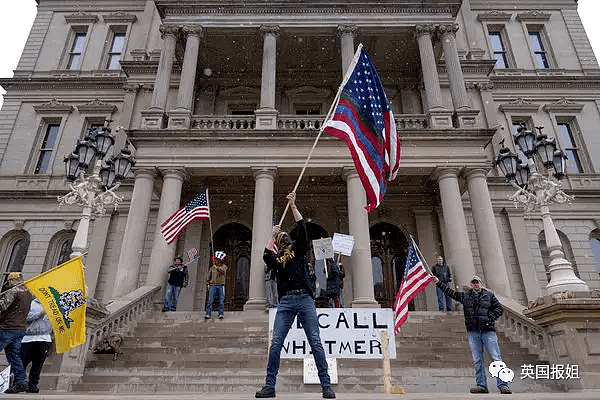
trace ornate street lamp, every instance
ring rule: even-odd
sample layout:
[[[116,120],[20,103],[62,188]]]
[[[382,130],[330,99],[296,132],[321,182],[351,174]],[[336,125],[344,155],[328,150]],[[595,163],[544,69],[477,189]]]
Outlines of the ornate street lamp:
[[[87,136],[83,140],[79,140],[73,152],[64,158],[66,178],[69,182],[70,192],[58,198],[59,206],[66,204],[71,205],[77,205],[83,208],[82,215],[72,246],[71,258],[84,254],[86,248],[89,229],[89,223],[92,215],[101,216],[106,213],[106,207],[112,205],[116,208],[123,199],[114,193],[131,170],[135,163],[135,159],[127,149],[121,150],[120,154],[109,159],[105,159],[116,141],[109,126],[110,121],[105,121],[104,127],[90,129]],[[93,166],[91,173],[87,178],[85,174],[92,164]]]
[[[517,129],[517,134],[514,138],[515,143],[528,158],[527,165],[522,165],[516,160],[516,156],[504,146],[504,139],[496,161],[496,165],[500,171],[517,190],[510,198],[516,206],[522,205],[527,213],[540,209],[542,217],[547,246],[550,252],[551,261],[549,265],[550,281],[546,288],[548,294],[567,291],[589,291],[587,284],[575,276],[571,263],[565,259],[560,240],[550,214],[549,205],[555,203],[563,204],[572,202],[575,198],[561,190],[562,185],[560,181],[565,175],[565,161],[566,157],[562,151],[556,151],[555,139],[550,139],[542,133],[543,127],[536,127],[539,133],[537,137],[529,130],[522,126]],[[547,177],[539,173],[536,167],[536,157],[547,171]]]

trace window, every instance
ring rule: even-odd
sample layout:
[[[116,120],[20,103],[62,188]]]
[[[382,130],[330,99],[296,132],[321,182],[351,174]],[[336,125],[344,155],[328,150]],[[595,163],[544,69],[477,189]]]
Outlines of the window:
[[[18,271],[22,271],[30,242],[28,237],[19,240],[13,245],[10,256],[8,264],[6,270],[8,272]]]
[[[496,60],[495,68],[508,68],[509,66],[505,46],[503,42],[502,36],[500,31],[489,31],[489,37],[492,45],[492,49]]]
[[[60,124],[53,123],[46,125],[45,135],[41,145],[40,151],[40,155],[34,171],[35,174],[45,174],[50,172],[50,165],[52,157],[52,153],[54,149],[59,131]]]
[[[61,245],[59,251],[58,259],[56,265],[60,265],[64,263],[70,259],[70,255],[72,252],[72,244],[74,237],[64,241]]]
[[[87,32],[80,32],[75,32],[72,43],[71,48],[68,54],[68,59],[66,68],[70,70],[75,70],[80,68],[82,58],[86,43],[87,37]]]
[[[600,229],[593,230],[590,236],[590,244],[594,257],[597,272],[600,273]]]
[[[76,232],[73,230],[69,229],[60,231],[51,238],[49,242],[46,257],[43,265],[42,272],[44,272],[52,268],[62,264],[70,259],[70,256],[72,252],[72,245]]]
[[[295,107],[295,114],[298,115],[320,115],[321,113],[321,104],[296,104]]]
[[[549,67],[548,59],[547,54],[542,41],[542,37],[541,32],[537,31],[529,31],[529,37],[532,48],[535,61],[537,67],[543,69],[548,69]]]
[[[568,262],[570,262],[574,272],[579,279],[580,277],[574,254],[568,238],[562,231],[557,231],[561,244],[564,257]],[[546,275],[548,282],[550,282],[550,274],[549,265],[551,261],[550,250],[547,245],[544,231],[540,231],[538,238],[538,243],[540,248],[541,254],[545,269]]]
[[[578,173],[583,173],[582,165],[579,157],[578,150],[573,134],[572,128],[570,124],[562,122],[557,124],[560,137],[562,144],[564,147],[564,151],[568,158],[566,163],[567,169],[567,173],[577,174]]]
[[[121,68],[120,63],[121,58],[124,50],[126,33],[124,32],[114,32],[112,38],[111,44],[108,52],[108,56],[106,68],[110,70],[117,70]]]

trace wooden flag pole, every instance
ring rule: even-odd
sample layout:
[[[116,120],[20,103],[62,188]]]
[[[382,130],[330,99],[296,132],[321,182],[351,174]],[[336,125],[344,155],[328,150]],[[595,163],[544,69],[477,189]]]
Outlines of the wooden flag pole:
[[[213,238],[212,218],[212,213],[210,209],[208,191],[208,187],[206,187],[206,195],[207,205],[209,212],[209,218],[210,238],[210,242],[212,250],[212,252],[210,255],[209,259],[213,256],[215,251],[216,251],[214,247]]]
[[[298,187],[301,179],[307,167],[309,161],[320,137],[323,131],[323,127],[329,119],[333,111],[336,104],[337,104],[343,88],[349,78],[349,76],[359,56],[361,50],[363,46],[359,44],[352,61],[345,75],[342,83],[339,87],[336,96],[333,101],[321,127],[313,145],[308,155],[300,174],[294,187],[291,193],[295,193]],[[286,215],[289,208],[289,201],[284,210],[281,218],[279,222],[278,226],[281,227]]]
[[[433,275],[430,268],[427,263],[420,250],[414,240],[411,234],[410,237],[410,238],[421,260],[426,268],[428,273],[431,275]]]

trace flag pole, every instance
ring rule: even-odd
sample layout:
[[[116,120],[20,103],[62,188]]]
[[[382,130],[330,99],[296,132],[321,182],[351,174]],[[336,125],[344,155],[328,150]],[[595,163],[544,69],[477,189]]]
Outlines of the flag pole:
[[[323,132],[323,128],[331,116],[333,112],[334,108],[338,101],[341,94],[343,88],[347,82],[356,63],[358,59],[361,50],[363,46],[361,42],[358,47],[355,53],[352,61],[348,69],[345,74],[344,78],[341,84],[338,89],[336,96],[333,101],[316,138],[310,151],[294,187],[291,193],[295,193],[306,169],[313,152],[316,147],[317,143],[321,136]],[[289,208],[289,201],[286,205],[281,218],[278,225],[281,227],[286,215]]]
[[[410,237],[410,238],[414,246],[417,251],[420,258],[424,264],[427,270],[430,275],[433,275],[430,268],[427,263],[427,262],[420,251],[420,250],[413,238],[411,234]]]
[[[210,238],[210,242],[212,249],[212,254],[209,254],[211,258],[215,251],[213,240],[213,236],[212,219],[212,214],[211,209],[209,204],[208,187],[205,188],[206,192],[206,197],[207,205],[209,212],[209,218]]]

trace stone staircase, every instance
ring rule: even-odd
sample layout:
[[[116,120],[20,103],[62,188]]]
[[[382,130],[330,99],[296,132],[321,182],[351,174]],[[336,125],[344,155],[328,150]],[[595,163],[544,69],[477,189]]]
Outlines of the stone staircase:
[[[204,320],[202,313],[184,312],[155,313],[139,323],[133,335],[124,339],[123,352],[115,361],[110,354],[93,354],[87,365],[82,382],[73,386],[73,392],[134,393],[191,392],[253,392],[263,386],[268,348],[268,319],[266,313],[227,312],[224,320]],[[396,340],[397,358],[391,361],[393,386],[403,386],[409,393],[428,392],[466,392],[474,382],[472,361],[461,313],[411,312]],[[383,385],[382,360],[338,359],[338,384],[335,392],[379,392]],[[561,391],[559,387],[547,384],[543,381],[521,380],[520,373],[522,364],[547,364],[498,333],[504,362],[515,372],[515,378],[511,386],[520,392],[538,392]],[[282,359],[278,380],[278,390],[282,392],[319,392],[320,386],[312,384],[303,384],[303,362],[299,359]],[[489,379],[490,388],[494,386],[494,379]]]

